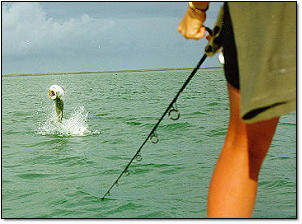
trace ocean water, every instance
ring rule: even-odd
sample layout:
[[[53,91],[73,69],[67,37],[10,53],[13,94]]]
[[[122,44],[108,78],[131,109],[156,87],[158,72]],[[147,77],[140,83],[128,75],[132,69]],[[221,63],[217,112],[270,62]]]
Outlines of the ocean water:
[[[93,74],[2,77],[2,218],[205,218],[208,186],[213,169],[224,141],[228,119],[228,104],[226,87],[222,69],[200,69],[177,101],[177,106],[181,113],[181,118],[175,122],[165,117],[157,131],[159,138],[159,144],[147,143],[142,151],[142,160],[133,162],[129,169],[129,175],[122,177],[118,186],[113,188],[109,197],[102,201],[100,199],[127,164],[191,71],[163,71]],[[281,117],[271,148],[261,170],[256,206],[252,217],[259,218],[296,218],[296,112]],[[55,114],[52,102],[47,95],[48,88],[53,84],[58,84],[65,90],[64,103],[64,117],[61,125],[54,120]]]

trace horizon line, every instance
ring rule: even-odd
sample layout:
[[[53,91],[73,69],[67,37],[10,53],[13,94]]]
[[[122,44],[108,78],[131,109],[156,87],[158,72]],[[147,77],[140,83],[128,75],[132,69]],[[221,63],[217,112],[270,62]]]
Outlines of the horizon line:
[[[90,71],[70,72],[55,72],[35,73],[27,73],[21,74],[23,73],[17,74],[3,74],[2,77],[6,77],[25,76],[34,76],[53,75],[63,75],[82,74],[88,74],[107,73],[115,73],[134,72],[141,72],[156,71],[160,71],[179,70],[186,70],[195,69],[193,68],[155,68],[151,69],[135,69],[119,70],[115,70],[109,71],[111,70],[105,71]],[[224,68],[221,66],[213,66],[211,67],[204,67],[199,69],[213,69]]]

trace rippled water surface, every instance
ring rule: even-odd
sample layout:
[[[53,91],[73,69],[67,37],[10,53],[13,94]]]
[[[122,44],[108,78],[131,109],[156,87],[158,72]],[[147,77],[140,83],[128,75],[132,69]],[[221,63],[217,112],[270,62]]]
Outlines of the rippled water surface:
[[[166,218],[205,218],[207,192],[211,174],[223,142],[228,120],[228,104],[226,87],[222,69],[199,70],[177,102],[177,106],[181,113],[181,119],[174,121],[165,118],[159,127],[157,133],[160,139],[158,144],[147,143],[142,151],[142,160],[133,162],[129,170],[129,175],[122,178],[118,186],[112,189],[111,196],[103,201],[99,199],[110,186],[134,154],[191,71],[166,71],[96,74],[34,76],[22,77],[2,77],[2,218]],[[296,217],[296,113],[291,113],[281,118],[270,150],[260,175],[258,196],[253,217],[262,217],[289,218]],[[53,104],[47,96],[48,89],[53,83],[64,87],[64,116],[62,124],[55,122]]]

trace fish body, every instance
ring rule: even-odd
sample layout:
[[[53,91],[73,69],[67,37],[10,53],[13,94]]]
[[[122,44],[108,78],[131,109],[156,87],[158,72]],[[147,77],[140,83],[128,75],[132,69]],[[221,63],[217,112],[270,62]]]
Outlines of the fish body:
[[[57,117],[59,122],[62,122],[63,114],[64,104],[62,98],[64,94],[64,90],[60,86],[56,85],[52,85],[49,89],[48,94],[49,98],[55,102],[55,106]]]

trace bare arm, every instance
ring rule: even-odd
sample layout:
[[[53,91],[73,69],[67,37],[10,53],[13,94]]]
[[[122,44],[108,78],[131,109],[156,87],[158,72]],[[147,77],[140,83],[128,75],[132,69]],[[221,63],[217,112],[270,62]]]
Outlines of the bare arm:
[[[178,28],[178,32],[180,32],[185,38],[190,39],[199,39],[204,37],[205,35],[205,28],[203,24],[206,19],[206,11],[209,5],[209,2],[192,2],[192,7],[188,7],[188,10],[179,24]]]

